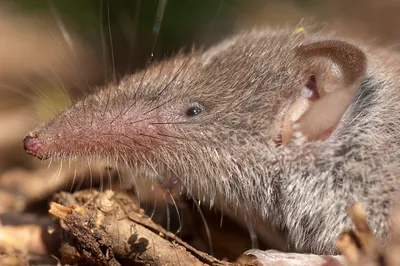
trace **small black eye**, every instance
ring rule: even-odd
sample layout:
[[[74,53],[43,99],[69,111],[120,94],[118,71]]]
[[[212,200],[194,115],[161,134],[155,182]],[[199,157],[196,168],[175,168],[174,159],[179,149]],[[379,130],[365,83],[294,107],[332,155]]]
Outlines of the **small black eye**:
[[[196,107],[191,107],[186,111],[186,115],[190,117],[198,115],[201,113],[202,113],[203,109],[201,107],[195,106]]]

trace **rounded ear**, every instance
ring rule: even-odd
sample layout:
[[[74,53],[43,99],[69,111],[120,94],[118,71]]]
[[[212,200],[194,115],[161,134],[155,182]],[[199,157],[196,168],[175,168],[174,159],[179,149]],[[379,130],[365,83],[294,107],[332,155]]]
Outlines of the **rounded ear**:
[[[297,98],[291,103],[284,118],[282,129],[282,143],[284,144],[289,142],[296,131],[298,135],[303,136],[309,141],[326,139],[336,127],[347,109],[353,101],[366,75],[367,61],[365,54],[357,47],[344,41],[331,40],[327,40],[299,46],[296,51],[297,56],[303,66],[309,66],[309,72],[306,73],[308,81],[298,94]]]

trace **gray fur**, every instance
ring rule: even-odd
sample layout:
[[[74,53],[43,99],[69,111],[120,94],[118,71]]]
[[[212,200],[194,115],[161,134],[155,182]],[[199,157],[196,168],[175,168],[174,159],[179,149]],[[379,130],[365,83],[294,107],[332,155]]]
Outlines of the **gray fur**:
[[[301,44],[321,40],[338,38],[330,33],[294,34],[292,29],[263,29],[240,34],[205,52],[188,56],[180,55],[168,60],[150,65],[147,70],[125,78],[119,85],[112,85],[82,100],[36,131],[38,144],[42,147],[35,152],[37,156],[102,155],[125,162],[133,168],[147,167],[151,173],[154,169],[160,174],[176,175],[192,194],[223,209],[232,211],[236,209],[243,219],[252,221],[261,235],[269,225],[287,241],[286,250],[329,254],[336,252],[335,243],[339,233],[350,225],[346,212],[347,205],[357,201],[362,202],[367,209],[373,228],[382,240],[387,241],[388,222],[387,216],[395,198],[399,195],[400,143],[400,107],[399,56],[393,52],[352,42],[366,53],[368,61],[367,76],[354,102],[348,109],[332,136],[323,142],[293,142],[286,146],[276,147],[271,126],[283,101],[304,85],[306,65],[297,59],[294,50]],[[204,112],[196,117],[185,117],[187,107],[196,103],[204,107]]]

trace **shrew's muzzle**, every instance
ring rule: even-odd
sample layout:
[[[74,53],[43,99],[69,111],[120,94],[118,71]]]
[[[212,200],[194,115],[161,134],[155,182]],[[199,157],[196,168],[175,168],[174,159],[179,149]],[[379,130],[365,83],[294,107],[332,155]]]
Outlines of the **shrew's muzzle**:
[[[24,148],[27,153],[38,158],[43,160],[48,158],[48,157],[44,151],[43,148],[43,146],[41,142],[38,138],[38,134],[36,133],[29,133],[23,140]]]

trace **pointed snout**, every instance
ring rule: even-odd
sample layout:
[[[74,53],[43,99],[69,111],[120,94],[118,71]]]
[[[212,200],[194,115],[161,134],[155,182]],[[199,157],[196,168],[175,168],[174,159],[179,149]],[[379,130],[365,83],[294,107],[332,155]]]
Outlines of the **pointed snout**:
[[[24,148],[27,153],[40,159],[45,159],[45,156],[43,156],[43,146],[38,138],[38,134],[36,133],[29,133],[23,140]]]

